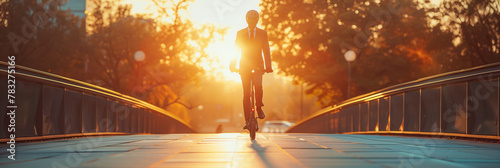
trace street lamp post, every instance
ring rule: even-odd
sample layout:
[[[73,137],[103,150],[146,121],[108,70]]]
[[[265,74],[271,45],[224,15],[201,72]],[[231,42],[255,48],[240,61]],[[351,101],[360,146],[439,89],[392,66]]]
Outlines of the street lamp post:
[[[344,56],[345,56],[345,58],[348,63],[348,89],[347,87],[348,95],[348,100],[351,96],[351,73],[350,62],[354,61],[356,58],[356,53],[354,51],[350,50],[346,52]]]
[[[141,79],[140,80],[141,76],[141,72],[140,74],[142,67],[143,62],[145,59],[145,54],[144,52],[139,50],[140,51],[138,51],[134,54],[134,58],[137,63],[137,79],[138,85],[136,86],[140,86],[142,91],[142,83],[143,83]]]

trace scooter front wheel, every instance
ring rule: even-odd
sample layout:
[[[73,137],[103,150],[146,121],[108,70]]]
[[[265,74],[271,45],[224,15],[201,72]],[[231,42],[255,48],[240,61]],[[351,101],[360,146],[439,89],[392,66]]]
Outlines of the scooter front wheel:
[[[256,119],[252,118],[249,122],[249,126],[250,136],[251,140],[255,140],[256,133],[257,129],[256,124],[257,124]]]

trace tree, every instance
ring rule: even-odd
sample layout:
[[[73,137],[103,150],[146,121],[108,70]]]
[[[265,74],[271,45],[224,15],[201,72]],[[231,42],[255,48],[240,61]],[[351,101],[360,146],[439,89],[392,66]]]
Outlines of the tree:
[[[107,1],[95,0],[91,2],[96,6],[89,17],[89,28],[91,31],[87,41],[91,47],[89,55],[90,75],[90,79],[102,82],[101,85],[112,89],[122,93],[130,94],[133,87],[137,85],[140,80],[137,75],[138,68],[146,67],[149,65],[155,65],[163,56],[159,42],[156,38],[157,34],[155,30],[153,21],[140,16],[134,17],[130,14],[130,6],[123,5],[119,5],[112,1]],[[138,51],[143,51],[146,55],[146,59],[141,63],[137,63],[134,58],[134,54]]]
[[[0,2],[0,35],[0,54],[6,57],[0,57],[1,61],[6,61],[8,55],[16,55],[16,64],[75,78],[82,79],[83,74],[83,55],[85,55],[85,31],[82,19],[72,15],[67,11],[58,10],[63,3],[55,0],[51,1],[27,1],[5,0]],[[66,71],[69,69],[81,69],[82,71]]]
[[[430,18],[436,24],[435,28],[447,33],[452,34],[452,39],[445,39],[454,42],[454,46],[449,55],[442,57],[442,63],[443,67],[446,71],[472,67],[476,66],[500,61],[500,1],[490,0],[448,0],[435,7],[429,8],[428,11]]]
[[[261,4],[263,20],[262,24],[268,32],[273,50],[273,60],[277,63],[280,73],[290,76],[298,83],[307,83],[308,87],[307,93],[316,95],[323,106],[332,105],[346,99],[347,81],[347,63],[344,58],[344,53],[348,50],[354,50],[357,54],[357,59],[351,64],[354,96],[385,87],[412,80],[439,72],[440,68],[435,68],[438,64],[434,56],[446,51],[453,47],[451,34],[434,29],[429,26],[426,10],[418,5],[416,1],[408,0],[395,1],[391,0],[318,1],[314,0],[299,1],[285,0],[263,0]],[[441,43],[433,43],[441,40]]]
[[[158,18],[151,18],[141,15],[131,16],[130,11],[130,6],[121,5],[114,1],[102,0],[94,0],[90,2],[96,6],[89,17],[89,27],[91,31],[88,40],[92,47],[92,53],[89,54],[93,80],[100,83],[104,86],[123,93],[130,94],[160,107],[171,111],[187,121],[190,120],[185,113],[194,106],[182,99],[183,87],[188,84],[196,82],[198,78],[204,71],[199,65],[202,61],[207,61],[207,55],[204,50],[211,42],[218,39],[214,37],[215,33],[223,34],[223,30],[211,25],[203,25],[197,28],[180,12],[185,12],[188,5],[187,1],[154,1],[161,14]],[[144,52],[146,56],[144,61],[138,63],[134,59],[134,54],[139,50]]]
[[[17,64],[82,80],[114,90],[124,94],[129,94],[168,110],[188,121],[187,110],[193,107],[192,103],[186,101],[182,96],[185,86],[196,82],[205,71],[198,65],[202,62],[209,61],[204,50],[213,40],[219,40],[215,34],[224,34],[224,30],[211,25],[196,26],[182,13],[186,12],[188,1],[155,1],[162,15],[156,18],[145,15],[134,15],[130,13],[131,6],[123,5],[118,1],[104,0],[92,0],[88,2],[94,7],[87,15],[86,20],[73,16],[70,11],[62,11],[58,8],[64,4],[65,0],[20,1],[10,0],[2,0],[0,4],[0,31],[4,36],[0,36],[0,46],[2,55],[15,55]],[[134,54],[138,51],[143,51],[146,55],[145,60],[139,63],[135,61]],[[84,68],[84,63],[88,63],[88,72]],[[7,57],[1,57],[0,60],[6,61]]]

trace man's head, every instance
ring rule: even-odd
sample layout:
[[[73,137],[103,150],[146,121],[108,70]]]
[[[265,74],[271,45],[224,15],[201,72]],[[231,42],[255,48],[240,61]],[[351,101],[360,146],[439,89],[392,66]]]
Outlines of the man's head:
[[[259,13],[255,10],[249,10],[246,15],[246,20],[249,28],[253,29],[254,28],[255,28],[259,20]]]

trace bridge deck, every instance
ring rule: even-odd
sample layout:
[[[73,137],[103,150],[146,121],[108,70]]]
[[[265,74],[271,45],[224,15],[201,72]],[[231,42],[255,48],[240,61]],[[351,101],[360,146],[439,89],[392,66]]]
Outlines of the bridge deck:
[[[351,167],[498,167],[500,163],[500,144],[474,142],[470,141],[427,138],[399,137],[370,135],[302,134],[258,134],[257,141],[250,141],[247,133],[235,133],[231,134],[183,134],[92,137],[28,143],[18,143],[16,149],[16,161],[7,158],[6,145],[1,146],[0,167],[253,167]]]

